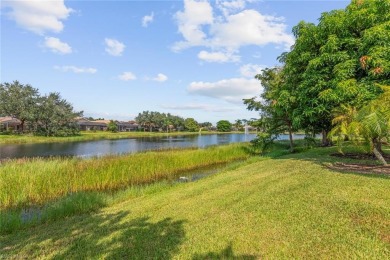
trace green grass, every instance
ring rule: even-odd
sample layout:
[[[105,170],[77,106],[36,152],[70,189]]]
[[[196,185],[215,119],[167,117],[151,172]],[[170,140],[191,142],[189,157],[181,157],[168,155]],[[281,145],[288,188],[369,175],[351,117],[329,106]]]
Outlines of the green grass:
[[[176,132],[168,133],[160,132],[162,133],[152,132],[122,132],[114,133],[106,131],[98,131],[94,132],[90,131],[82,131],[79,136],[65,137],[53,137],[35,136],[27,134],[25,135],[0,135],[0,144],[9,144],[32,143],[41,143],[64,142],[71,142],[84,141],[106,139],[124,139],[128,138],[151,137],[177,136],[188,135],[198,135],[200,132]],[[202,131],[202,135],[209,134],[225,134],[227,133]]]
[[[0,209],[41,205],[50,201],[64,196],[68,194],[83,191],[105,191],[123,188],[130,186],[150,183],[176,175],[181,172],[212,165],[229,162],[249,157],[246,144],[234,144],[225,146],[211,147],[204,149],[179,149],[148,152],[119,156],[111,156],[88,159],[69,158],[39,159],[19,159],[4,162],[0,167]]]
[[[0,235],[0,258],[54,258],[161,259],[305,259],[390,259],[390,177],[383,175],[366,175],[328,170],[324,165],[341,159],[329,156],[338,149],[333,147],[315,149],[300,153],[275,157],[251,158],[250,162],[232,167],[228,170],[193,183],[166,185],[149,192],[123,195],[120,200],[95,212],[82,214],[23,229],[7,235]]]

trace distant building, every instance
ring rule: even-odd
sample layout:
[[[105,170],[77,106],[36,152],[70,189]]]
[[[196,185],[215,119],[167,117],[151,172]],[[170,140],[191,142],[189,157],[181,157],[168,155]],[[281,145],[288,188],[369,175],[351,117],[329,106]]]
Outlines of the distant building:
[[[122,132],[137,131],[139,129],[139,125],[134,121],[130,121],[126,122],[122,121],[118,121],[116,122],[118,126],[118,131]]]
[[[76,119],[81,131],[92,131],[96,130],[101,131],[106,131],[111,120],[89,120],[85,118],[76,118]],[[138,129],[138,123],[137,125],[135,121],[130,121],[126,122],[122,121],[115,121],[118,127],[118,131],[122,132],[131,131],[137,131]]]
[[[0,129],[1,131],[5,131],[16,130],[16,131],[21,130],[21,122],[19,119],[12,117],[8,116],[6,117],[0,117]]]

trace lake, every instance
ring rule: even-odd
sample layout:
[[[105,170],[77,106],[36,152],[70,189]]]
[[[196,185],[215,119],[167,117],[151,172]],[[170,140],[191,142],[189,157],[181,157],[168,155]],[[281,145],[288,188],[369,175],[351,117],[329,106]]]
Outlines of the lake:
[[[159,137],[149,137],[111,140],[101,140],[77,142],[51,143],[19,144],[0,144],[0,159],[12,158],[35,157],[64,156],[90,157],[140,152],[142,151],[175,148],[198,147],[202,148],[213,145],[218,145],[241,142],[247,142],[255,138],[256,134],[212,134],[208,135],[175,136]],[[281,135],[278,139],[283,140],[288,139],[288,135]],[[302,139],[305,135],[295,135],[294,139]]]

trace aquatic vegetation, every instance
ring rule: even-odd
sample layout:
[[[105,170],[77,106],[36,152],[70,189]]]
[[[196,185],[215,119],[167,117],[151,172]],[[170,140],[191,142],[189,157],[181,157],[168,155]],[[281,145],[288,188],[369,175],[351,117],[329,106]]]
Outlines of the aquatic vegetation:
[[[140,153],[120,156],[110,156],[98,158],[84,159],[77,158],[25,159],[11,160],[4,163],[0,168],[0,209],[15,207],[22,207],[34,205],[41,205],[51,200],[73,193],[83,191],[105,191],[118,189],[130,186],[151,183],[177,175],[181,172],[193,169],[232,161],[249,157],[246,144],[235,144],[231,145],[210,147],[206,149],[178,149]]]

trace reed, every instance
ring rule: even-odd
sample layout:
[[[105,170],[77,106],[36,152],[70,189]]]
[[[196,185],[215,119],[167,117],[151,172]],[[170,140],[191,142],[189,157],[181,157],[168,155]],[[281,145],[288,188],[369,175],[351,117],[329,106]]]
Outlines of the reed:
[[[179,149],[149,152],[118,156],[110,156],[98,158],[84,159],[77,158],[23,159],[11,160],[3,163],[0,167],[0,209],[24,207],[35,205],[42,205],[52,200],[80,191],[103,191],[114,190],[130,186],[151,183],[168,178],[189,170],[232,161],[249,157],[246,144],[234,144],[232,145],[211,147],[204,149]]]

